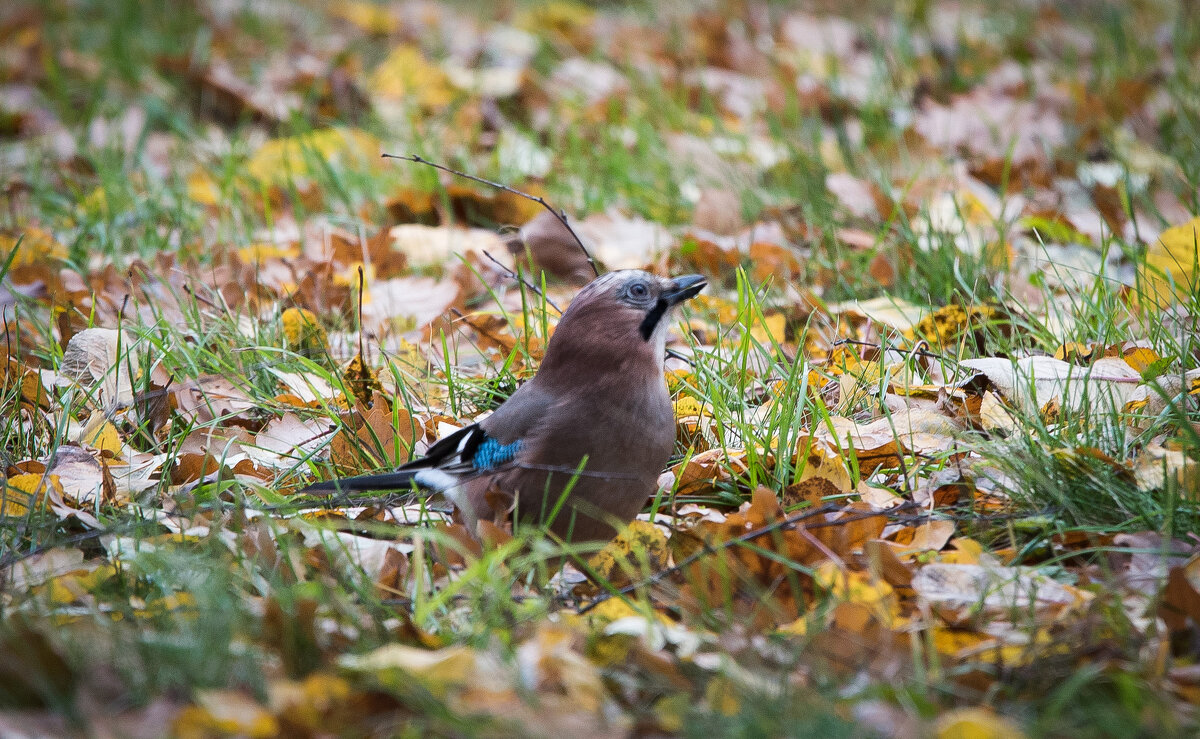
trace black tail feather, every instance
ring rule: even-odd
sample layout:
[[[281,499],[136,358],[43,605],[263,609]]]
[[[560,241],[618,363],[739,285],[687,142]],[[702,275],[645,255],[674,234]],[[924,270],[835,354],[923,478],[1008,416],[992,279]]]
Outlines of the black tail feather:
[[[298,492],[307,494],[318,494],[354,492],[407,491],[412,487],[413,479],[419,470],[401,470],[394,472],[359,476],[348,478],[333,479],[312,484]]]

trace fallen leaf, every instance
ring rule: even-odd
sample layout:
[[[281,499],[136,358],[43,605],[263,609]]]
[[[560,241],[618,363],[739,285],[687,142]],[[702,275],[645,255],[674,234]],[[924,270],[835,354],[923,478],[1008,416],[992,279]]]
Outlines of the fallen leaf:
[[[448,76],[436,65],[426,60],[419,48],[412,45],[397,46],[375,69],[368,80],[367,90],[384,101],[404,102],[408,101],[433,110],[442,109],[454,99],[454,92]]]
[[[1092,597],[1090,593],[1063,585],[1032,568],[932,563],[924,566],[914,576],[911,586],[923,603],[950,626],[977,628],[992,621],[1007,620],[1016,612],[1045,624],[1051,623],[1065,612],[1084,603]]]
[[[938,717],[935,726],[934,739],[1025,739],[1026,735],[1017,724],[987,708],[978,707],[954,709]]]
[[[1161,306],[1189,295],[1194,295],[1200,282],[1200,275],[1197,271],[1200,263],[1197,258],[1200,229],[1200,216],[1185,223],[1166,229],[1147,249],[1144,264],[1139,267],[1139,278],[1148,290],[1146,299]]]

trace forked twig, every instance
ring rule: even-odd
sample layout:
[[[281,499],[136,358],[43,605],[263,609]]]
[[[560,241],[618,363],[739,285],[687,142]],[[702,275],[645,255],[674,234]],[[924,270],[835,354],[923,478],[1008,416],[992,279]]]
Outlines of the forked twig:
[[[504,274],[510,278],[520,282],[544,300],[561,315],[562,311],[542,290],[527,280],[521,275],[505,265],[494,257],[490,252],[484,250],[482,253],[486,258],[503,271]]]
[[[408,155],[396,155],[383,153],[381,157],[398,159],[427,165],[450,174],[498,189],[527,199],[539,204],[549,211],[569,232],[585,256],[593,271],[594,275],[598,277],[600,273],[596,262],[580,238],[569,223],[565,213],[554,208],[543,197],[530,194],[504,184],[466,173],[426,159],[416,154]]]

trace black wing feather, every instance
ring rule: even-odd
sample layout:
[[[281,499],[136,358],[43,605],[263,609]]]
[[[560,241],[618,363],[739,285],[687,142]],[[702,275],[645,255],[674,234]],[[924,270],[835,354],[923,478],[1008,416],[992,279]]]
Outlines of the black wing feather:
[[[409,462],[390,472],[335,479],[314,483],[299,491],[305,493],[373,492],[407,490],[413,486],[415,477],[421,470],[437,468],[452,473],[459,471],[467,472],[473,468],[472,460],[480,445],[487,439],[487,435],[478,424],[472,424],[436,441],[421,458]]]

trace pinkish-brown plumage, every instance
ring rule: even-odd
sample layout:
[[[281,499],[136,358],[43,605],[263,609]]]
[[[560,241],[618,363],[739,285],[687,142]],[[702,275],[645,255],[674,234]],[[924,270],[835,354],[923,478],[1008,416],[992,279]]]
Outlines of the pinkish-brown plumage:
[[[559,322],[537,374],[486,419],[434,445],[427,456],[392,473],[333,481],[309,489],[356,491],[404,488],[413,483],[442,490],[455,503],[472,532],[478,520],[491,520],[513,506],[522,522],[546,524],[555,535],[573,542],[605,540],[635,517],[655,490],[655,483],[672,451],[675,435],[672,409],[663,374],[666,331],[673,308],[704,288],[704,279],[696,275],[667,280],[634,269],[606,274],[589,283],[576,297]],[[513,455],[502,464],[480,468],[481,448]]]

